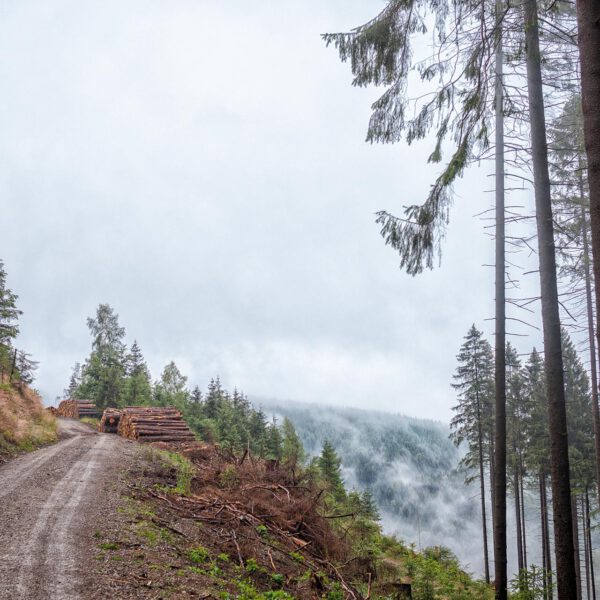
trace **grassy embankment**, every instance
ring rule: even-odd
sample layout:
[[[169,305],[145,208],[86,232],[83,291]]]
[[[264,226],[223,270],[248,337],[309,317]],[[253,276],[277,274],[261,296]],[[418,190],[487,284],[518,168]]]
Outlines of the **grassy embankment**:
[[[0,382],[0,462],[20,452],[33,450],[38,447],[57,441],[57,427],[55,417],[46,410],[39,395],[25,385],[16,387],[5,382]]]

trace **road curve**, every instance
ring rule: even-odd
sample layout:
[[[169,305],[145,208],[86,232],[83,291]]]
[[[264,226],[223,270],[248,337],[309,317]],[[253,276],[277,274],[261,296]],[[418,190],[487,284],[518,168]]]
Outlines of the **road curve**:
[[[85,575],[88,569],[83,558],[90,555],[90,533],[99,526],[94,516],[125,458],[131,451],[131,446],[117,436],[98,433],[78,421],[62,418],[59,422],[60,441],[56,444],[10,461],[0,467],[0,598],[27,600],[84,600],[86,596]]]

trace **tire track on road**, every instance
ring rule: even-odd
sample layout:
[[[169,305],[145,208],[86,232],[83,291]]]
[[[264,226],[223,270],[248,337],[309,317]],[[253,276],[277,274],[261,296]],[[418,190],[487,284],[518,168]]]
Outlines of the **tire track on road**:
[[[120,487],[118,476],[130,463],[133,447],[117,436],[97,433],[87,426],[75,420],[59,419],[59,429],[62,440],[54,445],[10,461],[0,467],[0,497],[2,504],[0,511],[0,600],[86,600],[97,598],[98,584],[92,573],[90,562],[97,554],[96,540],[92,534],[101,525],[98,520],[104,504],[116,505],[115,494]]]
[[[8,463],[5,468],[0,470],[0,499],[4,498],[18,488],[26,483],[28,479],[32,478],[40,468],[50,460],[80,439],[82,435],[75,435],[75,436],[57,443],[52,447],[37,451],[40,454],[18,458],[12,463]]]
[[[55,600],[77,600],[79,596],[77,589],[77,556],[74,547],[69,547],[76,532],[70,531],[73,519],[85,495],[94,471],[99,465],[102,451],[108,440],[108,436],[100,436],[94,441],[93,445],[86,449],[84,454],[55,485],[51,494],[42,507],[24,550],[17,587],[18,597],[27,598],[46,597]]]

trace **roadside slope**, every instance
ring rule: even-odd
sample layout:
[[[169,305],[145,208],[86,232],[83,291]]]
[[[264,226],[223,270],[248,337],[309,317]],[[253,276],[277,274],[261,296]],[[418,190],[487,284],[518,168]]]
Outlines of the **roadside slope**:
[[[31,450],[37,447],[51,443],[57,440],[56,419],[44,407],[40,397],[32,390],[25,385],[15,387],[4,382],[0,382],[0,464],[9,457],[21,451]]]

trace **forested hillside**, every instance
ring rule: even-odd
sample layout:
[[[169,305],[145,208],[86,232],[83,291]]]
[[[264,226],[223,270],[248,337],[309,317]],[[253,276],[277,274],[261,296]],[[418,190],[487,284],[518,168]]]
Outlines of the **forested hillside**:
[[[461,490],[462,483],[454,468],[459,456],[443,426],[400,417],[391,422],[387,414],[329,410],[327,420],[306,404],[288,417],[275,407],[264,409],[251,403],[243,392],[225,390],[217,376],[204,391],[188,385],[188,380],[173,362],[166,365],[159,379],[153,382],[141,351],[136,341],[129,350],[124,341],[125,329],[119,325],[118,316],[109,305],[100,305],[94,318],[87,319],[92,338],[92,352],[82,365],[75,365],[65,396],[92,399],[98,407],[137,405],[176,406],[198,438],[206,443],[191,448],[200,448],[212,457],[208,462],[225,461],[201,484],[204,494],[209,484],[229,491],[236,507],[249,500],[249,514],[253,515],[258,489],[269,489],[275,477],[277,490],[298,494],[298,502],[283,525],[288,528],[291,517],[299,522],[288,532],[278,526],[283,539],[301,535],[312,513],[329,539],[320,551],[338,583],[317,577],[317,583],[326,598],[357,597],[343,581],[347,576],[365,598],[388,585],[410,585],[417,600],[430,600],[438,590],[441,595],[460,593],[465,600],[489,597],[492,588],[463,570],[455,556],[444,545],[458,530],[460,522],[470,521],[474,508],[467,498],[458,502],[448,489],[452,482]],[[255,590],[242,598],[288,598],[287,589],[298,598],[312,574],[306,575],[302,555],[291,552],[302,565],[301,573],[273,574],[264,596]],[[173,494],[188,496],[194,467],[173,454],[169,459],[172,470],[181,470]],[[383,535],[380,510],[391,524],[399,519],[417,529],[418,540],[422,522],[424,531],[417,549],[404,544],[412,540],[407,527],[388,528],[392,534],[397,529],[398,537]],[[226,574],[223,566],[206,572],[195,567],[194,573],[209,576],[210,585],[229,586],[240,578],[240,572]],[[250,573],[264,574],[275,568],[272,556],[266,567],[257,562],[259,554],[242,558],[237,560]],[[265,507],[261,517],[267,520],[252,528],[274,548],[268,527],[273,527],[271,508]],[[216,554],[224,557],[218,536],[208,536]],[[249,498],[239,496],[241,482],[253,489]],[[207,562],[210,552],[203,545],[201,563]],[[298,420],[305,442],[298,435],[292,419]],[[441,507],[448,504],[452,518]],[[193,496],[196,503],[204,500],[199,495]],[[256,476],[256,464],[262,474]]]
[[[42,400],[38,393],[29,387],[33,383],[37,362],[32,360],[29,354],[15,345],[19,332],[19,320],[22,313],[17,304],[18,296],[8,285],[4,263],[0,258],[0,464],[6,457],[25,450],[30,450],[36,447],[56,440],[56,425],[54,417],[44,410]]]
[[[598,2],[588,2],[456,3],[450,11],[435,4],[389,1],[384,8],[352,28],[322,35],[326,44],[334,47],[342,62],[349,62],[354,86],[379,88],[367,127],[367,141],[387,143],[428,139],[432,149],[427,162],[443,164],[418,204],[398,203],[395,211],[378,210],[376,220],[386,244],[397,252],[401,268],[412,276],[434,267],[441,254],[454,196],[453,186],[469,167],[487,159],[494,162],[494,205],[482,206],[478,216],[493,223],[494,257],[490,296],[493,300],[494,341],[478,344],[475,326],[461,351],[455,385],[460,404],[453,420],[453,438],[470,446],[465,465],[479,484],[485,579],[494,582],[497,600],[507,600],[510,499],[513,495],[521,596],[530,597],[539,586],[545,599],[595,597],[590,517],[593,503],[589,500],[600,484],[600,414],[597,382],[600,300],[600,156],[598,106],[600,101]],[[524,488],[538,490],[544,576],[529,568]],[[533,349],[527,367],[522,368],[523,349],[512,347],[513,337],[524,338],[537,329],[543,331],[543,352]],[[532,187],[534,206],[527,207],[513,200],[522,183]],[[570,339],[570,332],[579,335],[592,385]],[[486,489],[491,490],[493,535],[487,535]],[[523,282],[529,274],[539,273],[539,288],[524,293]],[[433,51],[421,52],[426,44],[416,42],[420,34],[433,41]],[[488,549],[490,536],[493,549],[493,574]],[[484,375],[472,366],[488,363]],[[525,264],[535,255],[537,266]],[[552,529],[549,516],[550,503],[553,511]]]
[[[254,399],[268,413],[291,419],[308,454],[318,455],[325,440],[330,441],[342,458],[342,474],[348,488],[370,489],[381,511],[384,528],[405,540],[423,546],[442,543],[452,549],[464,563],[469,563],[472,569],[481,573],[479,519],[476,489],[463,486],[464,474],[458,470],[462,450],[457,449],[450,440],[448,426],[441,423],[375,411]]]
[[[21,2],[4,2],[0,27],[2,80],[2,251],[13,272],[9,278],[0,258],[0,464],[0,598],[217,598],[221,600],[487,600],[597,600],[600,548],[600,0],[504,1],[384,0],[357,2],[106,2]],[[140,503],[109,535],[81,541],[100,522],[114,527],[118,493]],[[102,560],[99,587],[127,580],[131,593],[91,593],[84,577]],[[62,403],[54,411],[31,386],[40,360],[39,385]],[[90,345],[85,350],[75,325],[86,317]],[[122,561],[121,548],[131,552],[117,579],[113,563]],[[314,405],[285,403],[287,397],[318,402]],[[21,323],[24,309],[35,318]]]

